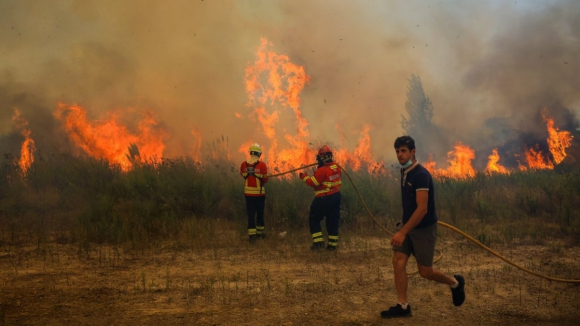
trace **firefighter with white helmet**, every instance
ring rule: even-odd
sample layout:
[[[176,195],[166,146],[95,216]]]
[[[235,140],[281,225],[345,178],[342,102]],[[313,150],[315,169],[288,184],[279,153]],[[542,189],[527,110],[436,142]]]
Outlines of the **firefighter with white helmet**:
[[[318,163],[318,167],[312,177],[302,172],[298,176],[309,186],[314,188],[315,197],[310,207],[309,219],[310,231],[313,241],[311,249],[315,250],[324,248],[324,239],[320,223],[326,217],[326,226],[328,234],[328,244],[326,248],[329,250],[336,250],[338,243],[338,234],[340,215],[341,194],[340,191],[342,174],[341,169],[333,160],[333,156],[332,152],[328,146],[325,145],[320,148],[316,157]]]
[[[250,158],[242,163],[240,169],[240,173],[245,180],[244,189],[248,219],[248,227],[249,241],[252,243],[265,237],[264,230],[265,226],[264,219],[264,212],[266,195],[264,186],[268,181],[268,173],[266,164],[259,160],[262,153],[262,149],[258,143],[254,143],[249,148]]]

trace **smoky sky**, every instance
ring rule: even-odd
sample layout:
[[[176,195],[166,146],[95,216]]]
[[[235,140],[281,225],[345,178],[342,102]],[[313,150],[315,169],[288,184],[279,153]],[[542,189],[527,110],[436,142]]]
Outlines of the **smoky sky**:
[[[539,113],[545,107],[555,119],[557,127],[573,129],[578,125],[576,116],[580,110],[580,62],[580,5],[575,1],[528,1],[524,3],[497,1],[257,1],[91,1],[3,1],[0,6],[0,151],[17,153],[21,140],[10,119],[16,107],[29,122],[38,148],[45,151],[71,150],[71,146],[52,114],[59,102],[80,105],[87,109],[89,118],[99,120],[110,110],[131,107],[153,110],[170,136],[165,152],[167,156],[190,155],[195,145],[191,130],[197,130],[203,137],[203,146],[225,135],[234,160],[244,156],[236,151],[242,144],[252,141],[269,144],[261,126],[250,113],[244,82],[244,69],[253,62],[262,37],[273,43],[269,50],[288,56],[292,63],[303,66],[311,79],[301,93],[301,108],[313,142],[343,143],[346,148],[353,150],[365,125],[370,125],[371,147],[376,159],[393,160],[392,140],[403,133],[400,122],[404,110],[408,80],[412,74],[420,76],[425,90],[434,106],[434,122],[447,132],[446,138],[461,141],[487,156],[493,147],[517,148],[516,143],[545,137],[545,125]],[[280,150],[286,146],[283,133],[295,134],[296,122],[291,110],[280,108],[277,130]],[[452,148],[422,149],[418,143],[420,151],[444,154]]]

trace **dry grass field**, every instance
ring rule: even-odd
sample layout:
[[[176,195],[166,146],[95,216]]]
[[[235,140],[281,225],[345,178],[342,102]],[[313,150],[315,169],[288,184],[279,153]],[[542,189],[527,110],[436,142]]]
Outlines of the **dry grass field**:
[[[417,274],[410,276],[410,303],[413,309],[414,317],[394,320],[381,320],[379,312],[393,304],[396,299],[390,262],[392,256],[388,235],[373,231],[366,235],[346,229],[342,229],[340,246],[337,252],[310,252],[308,230],[291,230],[284,239],[274,235],[282,230],[269,230],[271,236],[253,245],[249,244],[240,228],[230,222],[216,220],[214,226],[217,230],[213,236],[200,240],[195,249],[185,248],[177,242],[157,243],[149,249],[93,245],[89,250],[79,250],[79,246],[48,241],[40,246],[24,245],[3,245],[0,254],[0,322],[7,325],[577,325],[580,318],[580,285],[551,282],[523,273],[446,230],[439,230],[441,240],[437,245],[443,256],[435,265],[447,273],[460,273],[465,276],[467,298],[463,306],[454,308],[448,287],[419,278]],[[580,274],[580,248],[567,246],[555,239],[546,241],[546,245],[498,245],[493,248],[520,264],[535,271],[562,278],[577,278]],[[415,262],[411,258],[410,273]]]
[[[344,183],[339,248],[337,252],[311,252],[307,219],[313,192],[297,178],[270,181],[266,209],[266,231],[269,237],[252,245],[247,242],[245,207],[240,187],[242,179],[229,161],[201,167],[190,160],[165,160],[161,166],[139,165],[127,173],[111,167],[106,161],[61,155],[36,162],[24,177],[13,164],[2,164],[0,176],[0,325],[400,325],[575,325],[580,319],[580,285],[552,282],[526,274],[500,260],[450,230],[440,227],[438,247],[443,256],[435,266],[450,274],[459,273],[465,275],[467,298],[462,307],[453,306],[449,288],[423,279],[417,274],[410,276],[409,300],[414,314],[410,319],[381,320],[379,312],[396,303],[391,263],[390,236],[373,224],[349,181]],[[576,166],[550,171],[515,172],[509,175],[479,175],[464,180],[444,179],[436,181],[437,211],[440,220],[455,226],[517,263],[536,272],[565,279],[580,279],[580,174]],[[374,216],[391,231],[401,216],[400,187],[396,179],[387,175],[374,176],[364,171],[353,173],[353,179]],[[412,258],[409,273],[416,269]],[[276,236],[285,230],[285,238]]]

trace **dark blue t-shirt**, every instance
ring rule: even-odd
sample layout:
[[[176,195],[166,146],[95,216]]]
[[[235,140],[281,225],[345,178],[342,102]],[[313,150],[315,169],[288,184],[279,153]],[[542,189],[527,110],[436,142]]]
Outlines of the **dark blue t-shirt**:
[[[428,190],[428,211],[419,224],[415,228],[423,228],[431,225],[437,223],[437,218],[435,209],[433,180],[428,170],[419,164],[418,164],[405,175],[402,169],[401,172],[401,183],[403,210],[403,224],[407,223],[416,209],[417,209],[416,196],[417,190]]]

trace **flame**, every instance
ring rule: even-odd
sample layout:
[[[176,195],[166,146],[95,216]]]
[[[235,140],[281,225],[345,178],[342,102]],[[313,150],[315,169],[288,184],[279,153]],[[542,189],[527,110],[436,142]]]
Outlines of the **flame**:
[[[256,61],[246,67],[245,75],[246,93],[249,99],[246,106],[254,108],[253,114],[262,125],[264,133],[270,142],[268,154],[270,159],[268,163],[273,170],[307,164],[311,162],[315,152],[308,148],[307,141],[309,134],[307,128],[308,122],[303,116],[299,107],[301,102],[299,96],[305,84],[309,82],[310,78],[305,72],[304,68],[291,62],[288,56],[278,54],[267,49],[273,44],[263,37],[256,53]],[[292,108],[296,121],[296,135],[287,134],[283,136],[292,148],[279,150],[275,127],[278,120],[278,113],[277,108],[288,108]],[[266,105],[270,106],[275,110],[270,114],[266,109]]]
[[[306,128],[308,124],[307,120],[303,117],[299,107],[301,102],[299,95],[306,83],[310,81],[310,76],[306,75],[303,67],[293,64],[286,55],[279,55],[272,51],[268,51],[268,46],[273,44],[261,37],[261,44],[256,54],[257,58],[253,65],[248,65],[245,72],[246,92],[250,101],[248,105],[272,103],[277,102],[284,107],[290,106],[295,114],[297,122],[297,129],[299,137],[303,138],[308,136],[308,132]],[[265,86],[260,83],[260,77],[264,72],[267,76],[267,85]]]
[[[433,175],[436,170],[436,163],[433,159],[433,155],[429,153],[428,157],[428,161],[422,165]]]
[[[384,162],[376,162],[373,158],[371,151],[371,139],[369,133],[372,128],[369,124],[363,126],[358,143],[352,154],[344,149],[337,150],[335,156],[336,160],[342,162],[354,171],[356,171],[362,166],[366,166],[369,173],[374,174],[383,174],[387,172],[384,166]],[[342,141],[344,145],[344,135],[340,132],[342,136]]]
[[[248,141],[244,143],[239,147],[238,152],[242,153],[247,154],[248,159],[249,157],[249,147],[256,142],[253,141]],[[263,146],[262,149],[264,152]]]
[[[525,152],[526,160],[530,169],[554,169],[554,164],[538,149],[539,145],[536,145],[537,151],[532,148],[527,149]],[[520,165],[520,170],[526,170],[526,168]]]
[[[289,56],[278,54],[268,49],[272,44],[263,37],[256,53],[256,60],[246,67],[245,76],[246,93],[249,99],[246,106],[253,109],[250,116],[261,123],[263,132],[269,141],[269,148],[267,152],[268,162],[271,172],[279,172],[313,162],[317,151],[313,149],[309,140],[308,121],[304,118],[300,109],[300,94],[303,88],[310,80],[303,67],[290,62]],[[368,125],[363,127],[358,145],[352,154],[344,150],[333,148],[335,160],[348,164],[355,172],[363,165],[367,165],[370,172],[385,171],[384,164],[373,162],[370,147],[370,139],[369,132],[372,128]],[[286,133],[283,137],[290,148],[279,149],[280,141],[276,131],[276,126],[279,120],[279,109],[285,109],[291,108],[295,118],[295,134]],[[252,142],[248,141],[239,148],[240,152],[247,153],[247,148]]]
[[[498,163],[500,159],[500,157],[498,153],[497,148],[496,148],[492,150],[492,154],[488,157],[489,160],[486,167],[485,172],[490,173],[488,174],[494,173],[509,174],[509,170],[503,166]]]
[[[556,127],[554,127],[554,120],[548,117],[547,116],[547,109],[543,109],[541,113],[544,121],[546,124],[547,130],[549,135],[547,139],[548,148],[551,155],[552,155],[553,161],[539,149],[539,144],[535,145],[536,150],[533,148],[526,149],[525,154],[526,160],[530,169],[552,169],[563,161],[566,156],[565,149],[571,146],[571,142],[573,137],[569,131],[561,131]],[[526,170],[527,168],[520,164],[520,170]]]
[[[133,108],[123,111],[117,110],[108,112],[106,120],[92,122],[87,120],[87,111],[79,105],[69,105],[60,102],[54,116],[63,122],[65,130],[74,143],[92,157],[107,159],[111,164],[117,164],[125,171],[131,170],[132,162],[141,162],[160,163],[165,146],[163,142],[169,135],[159,127],[155,115],[150,111],[143,111],[137,112]],[[119,122],[125,115],[138,113],[143,116],[137,126],[137,133],[130,132],[127,127]]]
[[[258,108],[253,112],[258,116],[258,121],[262,124],[264,132],[267,138],[270,139],[270,144],[271,148],[268,154],[271,157],[275,157],[277,148],[278,141],[276,137],[275,125],[278,121],[278,114],[276,111],[269,115],[263,107],[262,108]]]
[[[475,157],[475,153],[468,145],[464,145],[460,142],[456,142],[454,150],[447,153],[448,159],[450,166],[446,169],[435,169],[435,163],[431,161],[424,165],[431,173],[435,177],[445,177],[462,179],[474,177],[476,173],[471,163],[471,162]]]
[[[554,126],[554,120],[547,116],[546,108],[541,113],[546,125],[549,136],[547,142],[549,150],[549,154],[545,154],[540,149],[540,145],[537,144],[531,148],[526,148],[524,153],[527,166],[518,161],[518,166],[521,171],[531,169],[535,170],[544,169],[554,169],[554,166],[562,162],[566,156],[566,148],[570,147],[573,137],[570,132],[560,130]],[[457,143],[454,151],[448,153],[449,161],[451,166],[444,170],[435,168],[436,163],[432,160],[431,155],[425,166],[434,176],[445,177],[460,178],[471,177],[475,175],[475,171],[471,166],[471,162],[475,157],[474,152],[468,147]],[[487,158],[489,159],[485,170],[486,173],[510,173],[508,169],[498,163],[500,158],[497,149],[493,149],[492,154]],[[549,158],[550,153],[553,160]]]
[[[16,108],[13,115],[12,120],[17,129],[19,129],[22,136],[25,138],[21,146],[21,155],[18,164],[23,173],[26,174],[26,173],[34,161],[34,156],[33,154],[36,149],[34,141],[31,137],[31,131],[28,127],[28,121],[21,116],[21,112]]]
[[[561,131],[557,128],[554,127],[554,120],[547,117],[545,113],[546,109],[542,110],[542,116],[547,125],[549,136],[547,139],[549,150],[554,158],[554,162],[556,165],[562,162],[566,156],[565,149],[571,146],[571,142],[573,138],[570,132],[566,131]]]

